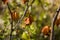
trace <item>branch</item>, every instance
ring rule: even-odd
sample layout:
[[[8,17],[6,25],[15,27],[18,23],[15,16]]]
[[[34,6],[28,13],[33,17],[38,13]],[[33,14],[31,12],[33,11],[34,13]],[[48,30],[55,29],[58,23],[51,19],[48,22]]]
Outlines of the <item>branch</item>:
[[[33,0],[31,3],[31,7],[32,5],[33,4],[35,0]]]
[[[21,18],[20,18],[15,26],[15,27],[20,24],[18,23],[22,23],[21,22],[26,14],[26,13],[29,7],[27,2],[27,6],[24,12],[24,13]]]
[[[28,5],[28,2],[24,12],[23,16],[20,18],[15,26],[16,29],[17,27],[16,26],[20,24],[26,14],[26,13],[28,10],[29,6],[32,6],[32,4],[33,4],[35,0],[33,0],[31,4],[31,5]],[[29,32],[27,30],[19,27],[20,31],[21,30]]]
[[[11,10],[10,9],[9,4],[7,2],[8,9],[11,15],[11,24],[10,22],[11,26],[11,31],[10,36],[10,40],[12,40],[12,38],[13,26],[12,14]]]
[[[52,21],[51,27],[52,27],[50,38],[50,40],[55,40],[54,35],[54,28],[55,22],[59,13],[60,9],[60,8],[55,12],[57,12],[54,17]]]
[[[43,4],[41,0],[38,1],[41,3],[41,6],[44,10]]]
[[[12,14],[11,10],[10,9],[8,2],[7,4],[10,14]]]
[[[20,24],[26,14],[26,11],[27,13],[29,6],[27,1],[27,5],[26,8],[22,17],[20,18],[15,26],[16,29],[16,26]],[[35,0],[33,0],[30,6],[32,6],[32,4],[33,4]],[[21,28],[19,28],[22,30],[25,30]]]

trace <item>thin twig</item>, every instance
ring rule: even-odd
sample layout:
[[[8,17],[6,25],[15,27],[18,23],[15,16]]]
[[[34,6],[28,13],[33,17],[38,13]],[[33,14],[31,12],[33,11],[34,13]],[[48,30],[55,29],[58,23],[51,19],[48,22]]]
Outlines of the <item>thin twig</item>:
[[[7,2],[8,9],[11,15],[12,15],[12,13],[8,3]]]
[[[29,7],[27,2],[27,6],[24,12],[24,13],[21,18],[20,18],[15,26],[15,27],[20,24],[18,23],[22,23],[21,22],[26,14],[26,13]]]
[[[33,4],[35,0],[33,0],[31,3],[31,5],[28,5],[28,2],[27,5],[27,6],[22,17],[18,20],[18,22],[15,26],[15,27],[20,24],[26,14],[26,13],[28,10],[29,6],[32,6],[32,4]],[[22,28],[20,28],[20,30],[26,31],[28,31]]]
[[[10,13],[11,17],[11,31],[10,36],[10,40],[12,40],[12,38],[13,26],[12,14],[11,10],[10,9],[9,4],[7,2],[8,9]]]
[[[41,0],[38,1],[41,3],[42,10],[43,8],[45,10],[43,6],[43,4]]]
[[[31,2],[31,6],[33,4],[35,0],[34,0]]]
[[[22,16],[18,21],[16,25],[15,26],[15,27],[20,24],[26,14],[26,11],[27,13],[29,6],[27,1],[27,5],[23,15]],[[33,4],[35,0],[33,0],[30,6]]]
[[[13,28],[13,20],[11,20],[11,31],[10,36],[10,40],[12,40],[12,36]]]
[[[60,9],[60,8],[55,12],[57,12],[54,17],[52,21],[51,27],[52,27],[51,31],[50,40],[55,40],[54,36],[55,38],[54,33],[54,28],[55,22],[59,13]]]
[[[28,2],[27,5],[27,6],[22,17],[21,18],[15,26],[16,29],[16,26],[20,24],[26,14],[26,13],[28,10],[29,6],[31,6],[32,6],[33,2],[34,4],[34,0],[33,0],[31,4],[32,5],[29,5],[28,6]],[[28,30],[24,29],[19,27],[19,30],[22,30],[28,32]]]

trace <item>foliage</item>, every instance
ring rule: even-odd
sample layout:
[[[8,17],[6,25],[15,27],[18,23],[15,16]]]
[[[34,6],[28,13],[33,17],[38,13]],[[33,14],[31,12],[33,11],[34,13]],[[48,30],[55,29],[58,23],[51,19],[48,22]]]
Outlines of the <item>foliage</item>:
[[[57,4],[54,4],[56,2],[52,0],[23,0],[21,1],[21,0],[10,0],[8,1],[8,0],[4,0],[2,1],[2,0],[0,0],[0,4],[2,5],[0,6],[0,20],[2,20],[0,21],[0,38],[1,40],[8,39],[9,40],[10,37],[9,37],[11,33],[11,22],[13,20],[13,31],[12,31],[12,40],[49,40],[49,36],[46,37],[44,35],[42,35],[41,31],[43,27],[47,25],[47,26],[50,26],[51,27],[51,21],[54,13],[55,14],[55,12],[58,6],[57,6]],[[59,31],[60,29],[55,25],[54,29],[55,29],[54,32],[55,32],[55,36],[56,36],[55,39],[57,40],[57,39],[60,40],[59,38]],[[16,12],[16,14],[13,14],[14,12]],[[10,10],[9,9],[8,6],[10,7]],[[26,7],[29,7],[26,9]],[[11,14],[11,12],[13,13]],[[56,38],[57,36],[58,38]],[[10,12],[10,11],[12,11]],[[24,14],[24,13],[26,13]],[[11,15],[13,15],[11,16]],[[7,4],[8,3],[8,4]],[[59,4],[59,3],[58,3]],[[27,11],[26,11],[27,10]],[[3,22],[2,21],[3,21]],[[20,22],[19,22],[20,21]],[[19,22],[19,23],[18,22]],[[58,22],[57,22],[58,23]]]

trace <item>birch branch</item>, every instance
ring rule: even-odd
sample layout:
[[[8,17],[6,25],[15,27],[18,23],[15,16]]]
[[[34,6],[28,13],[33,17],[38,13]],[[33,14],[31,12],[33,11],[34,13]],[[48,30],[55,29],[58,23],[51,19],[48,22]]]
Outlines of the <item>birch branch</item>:
[[[60,8],[58,9],[57,9],[56,13],[52,21],[51,27],[52,27],[51,31],[50,40],[55,40],[54,36],[55,38],[54,32],[54,28],[55,22],[59,13],[60,9]]]

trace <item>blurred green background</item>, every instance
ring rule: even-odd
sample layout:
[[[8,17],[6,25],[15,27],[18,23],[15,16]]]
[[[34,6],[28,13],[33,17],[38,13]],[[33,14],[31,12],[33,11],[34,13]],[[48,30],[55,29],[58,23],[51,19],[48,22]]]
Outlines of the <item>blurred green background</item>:
[[[15,26],[17,23],[17,21],[14,21],[14,27],[13,25],[14,30],[13,30],[12,35],[12,37],[13,35],[12,40],[49,40],[49,36],[47,37],[43,37],[44,35],[42,37],[41,33],[41,29],[45,26],[48,25],[46,26],[51,26],[51,22],[53,17],[56,12],[57,9],[60,5],[60,0],[34,0],[33,4],[31,5],[33,6],[29,6],[28,11],[22,20],[21,23],[16,26],[16,29]],[[3,3],[2,0],[0,0],[0,39],[3,40],[10,40],[11,26],[10,21],[11,23],[11,18],[10,13],[6,4]],[[20,0],[9,0],[9,2],[8,0],[9,6],[11,10],[12,11],[16,11],[19,15],[20,19],[22,16],[23,14],[24,16],[25,7],[26,9],[26,4],[21,3],[24,1]],[[54,27],[55,31],[54,29],[55,35],[55,40],[60,40],[60,32],[59,34],[60,30],[60,29],[56,27]],[[24,19],[25,18],[29,16],[29,13],[31,15],[33,20],[31,24],[27,25],[23,22],[25,22]],[[30,5],[33,0],[29,0],[28,5]],[[23,29],[23,30],[22,31],[22,29]]]

